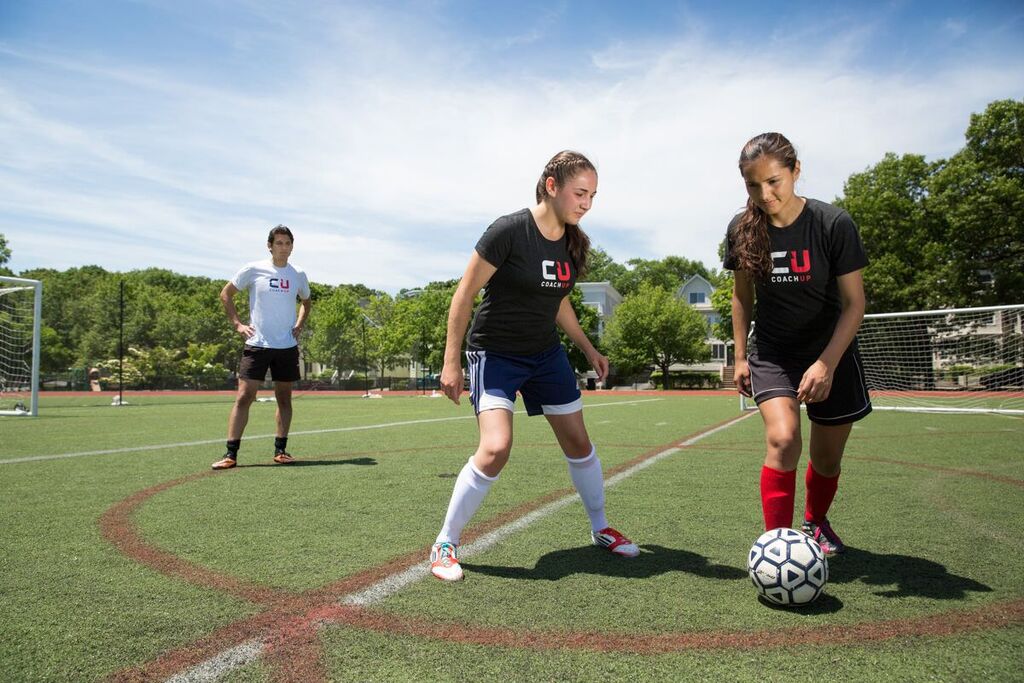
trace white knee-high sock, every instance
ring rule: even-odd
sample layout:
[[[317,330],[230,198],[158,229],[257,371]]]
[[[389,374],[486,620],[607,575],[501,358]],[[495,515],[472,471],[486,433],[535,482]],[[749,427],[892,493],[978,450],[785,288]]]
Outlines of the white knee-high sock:
[[[592,526],[592,531],[599,531],[609,526],[605,513],[605,503],[603,474],[601,464],[596,454],[596,447],[592,446],[592,450],[589,455],[581,459],[566,458],[573,483],[581,498]]]
[[[436,543],[448,542],[458,545],[460,541],[461,531],[475,513],[483,501],[491,485],[496,481],[498,477],[489,477],[477,469],[470,458],[457,477],[442,529],[436,539]]]

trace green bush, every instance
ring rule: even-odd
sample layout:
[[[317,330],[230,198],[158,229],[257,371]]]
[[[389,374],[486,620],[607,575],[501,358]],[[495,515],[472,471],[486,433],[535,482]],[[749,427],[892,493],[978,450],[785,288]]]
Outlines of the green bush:
[[[703,371],[675,371],[669,373],[668,381],[665,382],[661,372],[656,370],[650,374],[650,380],[659,389],[716,389],[721,387],[721,379],[718,373]]]
[[[963,364],[953,365],[942,369],[936,372],[939,378],[954,381],[961,376],[971,376],[984,375],[1017,367],[1013,364],[1005,364],[982,365],[978,366]]]

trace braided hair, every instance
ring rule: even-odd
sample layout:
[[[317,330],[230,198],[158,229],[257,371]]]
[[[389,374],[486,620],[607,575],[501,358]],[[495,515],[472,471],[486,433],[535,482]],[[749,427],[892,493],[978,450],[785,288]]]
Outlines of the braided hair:
[[[768,218],[764,211],[755,204],[752,198],[748,198],[744,213],[736,224],[732,235],[733,247],[739,270],[749,271],[756,279],[767,280],[773,268],[768,227]],[[742,174],[749,165],[765,155],[791,171],[795,171],[797,162],[796,152],[791,142],[782,133],[771,132],[758,135],[748,141],[742,148],[738,165]]]
[[[541,204],[547,196],[546,189],[546,182],[549,177],[554,179],[556,187],[561,188],[581,172],[590,171],[596,172],[596,168],[583,154],[569,150],[565,150],[558,153],[547,162],[536,186],[536,201]],[[577,272],[578,279],[586,272],[590,243],[590,239],[582,229],[576,224],[565,223],[565,228],[567,239],[567,248]]]

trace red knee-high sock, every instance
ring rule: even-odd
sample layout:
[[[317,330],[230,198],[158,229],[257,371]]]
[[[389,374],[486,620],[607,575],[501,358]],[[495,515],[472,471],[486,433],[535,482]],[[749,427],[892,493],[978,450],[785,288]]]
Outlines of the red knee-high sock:
[[[781,527],[791,527],[793,519],[796,479],[796,470],[786,472],[763,466],[761,471],[760,484],[761,499],[766,531]]]
[[[838,486],[839,474],[834,477],[826,477],[820,474],[808,463],[805,479],[806,489],[806,496],[805,521],[819,522],[825,518],[837,491]]]

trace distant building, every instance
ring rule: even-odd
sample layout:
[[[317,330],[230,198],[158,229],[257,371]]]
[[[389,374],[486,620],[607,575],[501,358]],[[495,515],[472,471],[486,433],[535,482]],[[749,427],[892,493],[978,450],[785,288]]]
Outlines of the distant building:
[[[682,369],[720,372],[727,363],[730,344],[713,336],[713,325],[720,322],[720,316],[712,309],[711,298],[715,288],[708,280],[700,275],[692,275],[677,291],[676,297],[687,303],[704,316],[708,326],[708,342],[711,352],[709,361],[702,364],[674,367],[672,369]]]
[[[578,282],[576,286],[581,289],[583,304],[596,309],[598,316],[598,337],[603,336],[606,323],[614,310],[622,301],[623,297],[608,281],[603,282]]]
[[[704,316],[708,325],[708,335],[707,342],[710,348],[710,360],[705,363],[690,365],[674,365],[671,369],[676,371],[687,370],[710,372],[716,372],[723,376],[725,367],[733,361],[732,342],[723,341],[713,336],[712,325],[720,321],[720,316],[712,309],[711,298],[715,288],[710,281],[700,275],[692,275],[676,292],[676,297],[687,303]],[[623,297],[609,282],[581,282],[577,284],[581,291],[584,304],[597,310],[599,321],[598,337],[603,336],[606,325],[618,305],[622,303]]]

